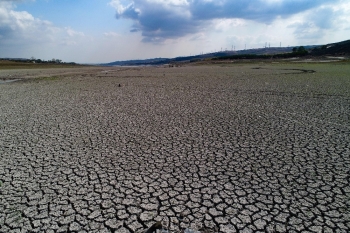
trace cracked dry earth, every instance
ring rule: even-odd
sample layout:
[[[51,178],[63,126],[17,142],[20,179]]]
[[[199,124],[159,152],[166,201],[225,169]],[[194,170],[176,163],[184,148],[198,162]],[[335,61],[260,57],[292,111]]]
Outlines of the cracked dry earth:
[[[184,228],[205,229],[210,232],[350,232],[350,133],[350,66],[330,64],[316,65],[281,64],[261,65],[205,66],[173,68],[98,68],[67,75],[61,75],[50,78],[29,79],[0,85],[0,232],[141,232],[158,220],[175,233]]]

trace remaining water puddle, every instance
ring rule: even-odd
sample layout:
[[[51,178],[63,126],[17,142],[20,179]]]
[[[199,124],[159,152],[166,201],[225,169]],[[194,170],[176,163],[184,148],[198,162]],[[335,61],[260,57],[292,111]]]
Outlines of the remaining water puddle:
[[[13,82],[21,80],[19,79],[4,80],[1,80],[0,78],[0,84],[10,83]]]

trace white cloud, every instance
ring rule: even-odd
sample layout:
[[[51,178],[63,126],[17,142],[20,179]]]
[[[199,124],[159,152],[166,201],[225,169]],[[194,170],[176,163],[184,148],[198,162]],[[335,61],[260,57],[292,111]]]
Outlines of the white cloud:
[[[322,5],[318,7],[298,14],[288,19],[290,20],[286,22],[286,27],[293,30],[293,35],[300,44],[318,44],[334,42],[340,41],[349,38],[344,34],[346,28],[350,23],[350,7],[347,8],[350,4],[344,2],[336,5],[332,4],[328,4]]]
[[[76,45],[81,38],[85,37],[84,33],[72,29],[68,27],[62,28],[56,26],[52,23],[48,21],[39,19],[25,11],[16,11],[15,5],[13,3],[14,1],[4,3],[0,4],[0,49],[3,51],[2,56],[12,57],[17,55],[12,52],[20,49],[23,51],[33,50],[34,47],[41,49],[55,45],[66,45],[64,46]]]
[[[72,37],[78,36],[82,37],[86,35],[82,32],[76,31],[68,27],[65,27],[64,29],[69,36]]]
[[[53,30],[51,23],[47,21],[36,19],[30,14],[24,11],[14,11],[14,4],[0,4],[0,35],[2,36],[2,40],[11,40],[20,38],[33,39],[38,38],[38,33],[42,35],[42,31]]]
[[[154,3],[166,5],[178,6],[185,5],[189,5],[189,2],[186,0],[165,0],[167,1],[161,0],[148,0],[149,2]]]
[[[224,32],[228,31],[234,28],[245,26],[247,24],[245,20],[241,19],[216,19],[218,20],[213,20],[213,24],[215,29],[216,30]]]
[[[123,13],[127,8],[132,6],[132,4],[130,3],[126,6],[123,5],[120,0],[113,0],[108,4],[111,6],[116,9],[118,15],[119,14],[123,14]]]
[[[105,32],[103,35],[108,38],[115,38],[120,37],[120,34],[119,34],[115,32]]]

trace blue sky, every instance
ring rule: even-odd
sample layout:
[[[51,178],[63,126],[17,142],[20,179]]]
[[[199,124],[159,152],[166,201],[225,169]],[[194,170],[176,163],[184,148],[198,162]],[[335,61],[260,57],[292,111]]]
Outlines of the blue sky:
[[[257,48],[262,47],[267,43],[273,46],[288,46],[319,44],[334,42],[350,39],[350,1],[345,0],[189,0],[0,0],[0,57],[21,57],[28,58],[33,57],[46,60],[54,58],[82,63],[89,63],[108,62],[118,60],[184,56],[230,49],[234,46],[237,50],[246,48]]]

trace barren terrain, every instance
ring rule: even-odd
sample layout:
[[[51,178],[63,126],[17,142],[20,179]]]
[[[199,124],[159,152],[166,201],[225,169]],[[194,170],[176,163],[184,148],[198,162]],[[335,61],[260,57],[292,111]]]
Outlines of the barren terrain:
[[[141,232],[159,220],[173,233],[186,228],[215,232],[350,232],[350,65],[346,63],[316,64],[268,64],[264,63],[248,64],[243,63],[177,67],[131,67],[127,68],[105,67],[11,70],[0,70],[0,80],[21,79],[20,81],[0,84],[0,232]]]

